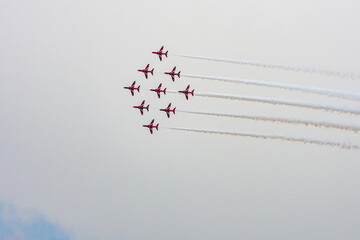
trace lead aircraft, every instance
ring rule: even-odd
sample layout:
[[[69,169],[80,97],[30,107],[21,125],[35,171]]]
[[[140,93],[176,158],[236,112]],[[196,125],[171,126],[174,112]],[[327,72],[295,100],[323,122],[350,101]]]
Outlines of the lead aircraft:
[[[138,90],[136,91],[141,92],[139,91],[140,89],[140,84],[137,88],[135,87],[136,81],[134,81],[132,85],[128,87],[124,87],[124,89],[127,89],[131,91],[132,96],[134,96],[134,90]]]

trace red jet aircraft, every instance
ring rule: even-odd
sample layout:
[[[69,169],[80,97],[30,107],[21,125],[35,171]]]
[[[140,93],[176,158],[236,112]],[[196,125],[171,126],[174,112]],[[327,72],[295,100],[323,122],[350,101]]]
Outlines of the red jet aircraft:
[[[148,73],[152,73],[150,74],[153,75],[154,68],[150,71],[149,69],[148,71],[149,65],[149,63],[144,69],[140,69],[137,71],[142,72],[145,74],[146,79],[148,79]]]
[[[131,91],[132,96],[134,96],[134,90],[137,90],[139,93],[140,85],[136,88],[135,86],[136,82],[135,80],[132,85],[128,87],[124,87],[124,89],[127,89]]]
[[[149,110],[149,104],[146,108],[145,105],[144,107],[145,101],[144,99],[143,102],[138,106],[133,106],[133,108],[136,108],[140,110],[141,114],[142,115],[143,115],[143,111],[145,108],[148,112]]]
[[[158,129],[159,124],[155,125],[153,125],[154,121],[154,118],[149,125],[143,125],[143,127],[145,127],[149,128],[151,134],[153,134],[153,128],[156,128],[157,131]]]
[[[160,61],[162,61],[162,55],[165,55],[167,57],[168,52],[167,50],[164,54],[163,51],[162,53],[164,46],[162,46],[159,51],[155,52],[157,51],[151,53],[156,54],[159,56]]]
[[[170,118],[170,112],[173,112],[175,115],[175,111],[176,107],[175,106],[173,110],[170,109],[171,105],[171,103],[170,103],[167,108],[163,109],[160,109],[160,111],[163,111],[167,113],[168,118]]]
[[[158,92],[157,93],[159,99],[160,97],[160,93],[163,92],[165,96],[166,94],[166,89],[165,87],[162,91],[161,88],[162,84],[159,84],[158,88],[154,89],[150,89],[150,91]]]
[[[171,75],[173,81],[175,81],[175,77],[173,76],[178,76],[180,79],[180,72],[182,71],[180,71],[177,73],[175,73],[176,67],[176,65],[171,72],[165,72],[165,74]]]
[[[183,91],[177,91],[180,93],[184,93],[187,100],[188,100],[188,94],[192,94],[190,95],[194,96],[194,89],[191,91],[189,91],[190,85],[188,85],[186,89]]]

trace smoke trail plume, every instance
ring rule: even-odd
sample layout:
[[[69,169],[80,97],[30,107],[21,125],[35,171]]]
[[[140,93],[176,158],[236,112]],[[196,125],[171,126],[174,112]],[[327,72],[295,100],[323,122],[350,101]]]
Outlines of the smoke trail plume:
[[[356,109],[348,108],[344,106],[337,106],[325,105],[309,103],[292,101],[287,100],[275,99],[271,98],[253,97],[249,96],[233,95],[222,94],[210,93],[206,93],[196,92],[195,95],[197,96],[206,97],[217,98],[233,100],[239,100],[255,102],[267,103],[277,105],[283,105],[300,107],[314,109],[319,110],[333,111],[343,113],[360,114],[360,109]]]
[[[325,122],[315,121],[309,121],[287,118],[278,118],[262,116],[257,115],[235,114],[220,113],[212,112],[191,111],[178,109],[177,111],[180,112],[195,114],[203,115],[216,116],[222,117],[239,118],[244,119],[259,120],[264,121],[281,123],[296,124],[310,126],[319,127],[332,128],[351,131],[356,132],[360,131],[360,126],[356,126],[344,125],[337,124]]]
[[[360,101],[360,94],[349,92],[330,89],[326,89],[313,87],[308,87],[296,85],[271,82],[256,80],[242,79],[234,78],[230,78],[211,76],[202,75],[186,74],[182,74],[183,77],[187,77],[201,79],[215,80],[220,81],[227,82],[231,82],[247,84],[261,86],[272,87],[284,89],[300,91],[310,93],[312,93],[334,97],[338,97],[348,99]]]
[[[186,131],[203,133],[214,134],[226,135],[237,136],[248,137],[265,139],[280,140],[295,142],[301,142],[307,144],[307,143],[320,145],[325,146],[330,146],[337,147],[345,149],[351,149],[360,150],[360,146],[358,145],[351,145],[344,143],[337,142],[333,142],[322,140],[305,138],[301,138],[281,135],[269,134],[250,133],[244,132],[237,132],[229,131],[215,130],[199,129],[187,128],[171,127],[167,129],[182,131]]]
[[[242,60],[229,59],[210,57],[201,56],[185,55],[179,55],[179,54],[175,56],[197,59],[221,62],[240,64],[244,65],[257,66],[267,68],[273,68],[277,69],[290,70],[300,72],[316,73],[331,76],[340,77],[344,77],[354,79],[359,79],[360,77],[359,75],[349,72],[350,73],[324,69],[299,66],[289,65],[274,63],[256,62],[258,61]]]

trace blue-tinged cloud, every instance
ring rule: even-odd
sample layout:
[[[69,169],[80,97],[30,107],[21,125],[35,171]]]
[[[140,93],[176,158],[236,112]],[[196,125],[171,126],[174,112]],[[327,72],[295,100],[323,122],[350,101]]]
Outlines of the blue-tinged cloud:
[[[70,239],[69,234],[57,225],[49,221],[45,218],[33,212],[32,212],[17,208],[14,205],[2,203],[0,201],[0,239],[3,240],[49,240],[47,239],[56,240],[65,240]]]

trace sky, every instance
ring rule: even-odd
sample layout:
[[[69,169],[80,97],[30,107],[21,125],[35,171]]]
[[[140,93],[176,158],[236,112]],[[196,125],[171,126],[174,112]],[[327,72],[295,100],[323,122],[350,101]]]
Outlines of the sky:
[[[13,205],[1,202],[0,205],[0,238],[5,240],[36,239],[47,239],[62,240],[69,239],[69,233],[62,229],[57,225],[51,222],[44,217],[32,211],[25,209],[21,209]]]
[[[183,90],[189,83],[195,91],[274,98],[322,104],[337,105],[360,109],[360,102],[296,91],[182,77],[174,82],[162,73],[175,67],[183,73],[249,79],[360,93],[360,79],[183,58],[182,54],[285,64],[360,74],[360,28],[359,1],[303,1],[298,0],[258,1],[112,1],[71,1],[15,0],[0,2],[0,209],[8,208],[37,213],[33,224],[22,224],[22,214],[14,214],[21,236],[14,236],[12,225],[1,219],[1,237],[39,239],[46,233],[60,234],[62,239],[88,240],[109,239],[159,240],[166,239],[253,239],[358,239],[360,235],[360,174],[360,151],[333,147],[274,140],[174,131],[164,127],[200,128],[268,134],[278,134],[360,145],[360,134],[342,130],[240,119],[196,115],[178,112],[169,119],[156,109],[165,107],[171,102],[176,109],[271,116],[354,125],[359,125],[359,115],[250,102],[194,96],[187,101],[183,95],[168,93],[160,98],[147,90],[162,84],[170,90]],[[141,85],[141,92],[133,97],[123,88],[134,81]],[[163,44],[170,55],[161,62],[151,52],[159,49]],[[143,99],[150,104],[150,111],[142,115],[131,106],[140,104]],[[142,126],[153,119],[159,124],[159,130],[152,135]],[[147,79],[137,70],[148,65],[155,68],[154,75]],[[37,229],[36,220],[45,226],[43,231]],[[26,235],[28,231],[38,236]]]

